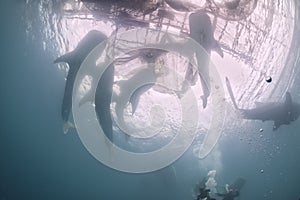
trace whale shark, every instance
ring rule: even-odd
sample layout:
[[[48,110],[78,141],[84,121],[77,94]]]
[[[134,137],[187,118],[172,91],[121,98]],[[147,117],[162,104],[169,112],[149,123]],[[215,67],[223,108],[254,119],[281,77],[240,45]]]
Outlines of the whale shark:
[[[113,133],[111,111],[110,107],[112,98],[114,79],[114,71],[115,69],[113,64],[110,64],[105,70],[100,78],[99,82],[98,82],[95,94],[95,109],[99,122],[100,125],[104,133],[111,142],[113,142]]]
[[[198,11],[191,14],[189,18],[190,33],[190,37],[192,38],[202,46],[209,55],[213,49],[215,51],[223,58],[223,52],[218,42],[215,40],[212,25],[209,16],[203,11]],[[203,108],[205,108],[207,104],[207,99],[210,94],[209,72],[208,71],[209,60],[206,59],[202,56],[197,55],[198,66],[202,69],[197,71],[200,77],[202,88],[204,95],[201,97],[203,101]],[[130,98],[130,102],[132,107],[132,114],[134,114],[138,104],[140,96],[151,88],[154,84],[147,84],[143,86],[136,89],[132,94]],[[197,80],[196,77],[197,73],[194,73],[193,66],[189,64],[185,75],[185,79],[189,81],[191,85],[194,85]],[[173,1],[177,3],[179,2]]]
[[[192,13],[189,17],[189,21],[190,37],[200,44],[204,48],[206,52],[210,55],[212,50],[216,51],[223,58],[223,52],[218,42],[215,40],[214,35],[213,28],[211,23],[210,18],[206,12],[202,10]],[[209,60],[210,56],[206,57],[196,54],[198,67],[202,69],[197,71],[200,77],[203,93],[201,97],[203,102],[203,108],[206,108],[207,104],[207,99],[210,95],[211,88],[209,78],[210,79],[208,65],[209,67]],[[188,69],[186,73],[191,73],[192,70]],[[186,75],[187,78],[192,75]],[[188,67],[192,67],[191,65]]]
[[[63,129],[64,133],[67,133],[70,127],[74,127],[74,125],[69,121],[69,117],[71,112],[72,104],[72,95],[74,83],[77,73],[81,65],[84,60],[93,49],[99,44],[107,38],[102,32],[94,30],[88,32],[84,37],[78,44],[74,50],[59,57],[53,63],[58,63],[63,62],[67,63],[69,67],[64,93],[63,101],[61,109],[61,113],[64,124]],[[107,110],[106,109],[104,105],[100,106],[97,102],[99,108],[97,113],[100,113],[99,109]],[[102,99],[102,96],[98,97],[97,99]],[[107,73],[111,73],[109,70]],[[107,102],[106,98],[104,101]],[[97,88],[102,88],[101,86]],[[101,81],[100,79],[99,85]],[[100,117],[101,119],[104,117]]]
[[[297,120],[300,114],[300,104],[292,101],[291,93],[287,92],[286,91],[285,97],[285,101],[283,102],[268,102],[264,103],[260,102],[256,102],[256,107],[251,109],[242,109],[238,107],[235,99],[233,93],[231,85],[229,80],[226,76],[226,85],[232,102],[236,110],[237,109],[241,114],[242,118],[251,120],[272,121],[274,122],[273,127],[273,131],[277,130],[281,125],[287,125],[296,120]]]

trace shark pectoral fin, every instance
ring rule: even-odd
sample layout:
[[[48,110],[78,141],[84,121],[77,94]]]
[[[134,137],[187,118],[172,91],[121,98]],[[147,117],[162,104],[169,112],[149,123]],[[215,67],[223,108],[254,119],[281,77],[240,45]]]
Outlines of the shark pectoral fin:
[[[222,50],[220,45],[218,41],[214,40],[213,47],[211,48],[223,58],[224,56],[223,50]]]
[[[203,95],[201,97],[203,103],[202,106],[203,104],[203,109],[205,109],[207,105],[207,96]]]
[[[63,126],[63,130],[64,134],[68,134],[67,133],[70,128],[75,128],[75,126],[72,122],[68,121],[64,122]]]
[[[54,59],[54,63],[58,63],[63,62],[69,63],[74,59],[73,52],[68,52],[70,53],[67,53],[59,57],[55,60]]]
[[[130,98],[130,99],[126,106],[128,106],[129,103],[131,106],[131,115],[135,115],[134,114],[137,108],[139,101],[139,97],[134,95],[133,94]]]
[[[131,115],[133,116],[136,110],[137,106],[138,105],[134,105],[134,104],[130,102],[129,104],[131,105]]]

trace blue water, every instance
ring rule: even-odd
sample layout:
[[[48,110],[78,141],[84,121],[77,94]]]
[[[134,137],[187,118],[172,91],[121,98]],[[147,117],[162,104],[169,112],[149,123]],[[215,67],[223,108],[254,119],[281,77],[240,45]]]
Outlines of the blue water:
[[[71,199],[106,200],[128,199],[133,200],[193,199],[192,190],[196,182],[200,180],[212,169],[217,169],[216,179],[220,187],[232,182],[238,177],[246,178],[246,183],[241,192],[240,200],[264,199],[269,200],[296,200],[300,198],[300,133],[300,124],[299,120],[288,126],[282,126],[278,131],[274,132],[270,129],[271,124],[258,122],[251,125],[249,129],[229,129],[221,138],[212,155],[222,155],[199,160],[193,155],[192,150],[187,151],[180,159],[173,164],[176,170],[177,185],[167,170],[160,172],[144,174],[128,174],[108,168],[92,157],[82,144],[75,130],[71,130],[67,135],[63,135],[60,108],[65,82],[63,73],[53,65],[53,61],[57,55],[44,50],[42,43],[42,38],[36,37],[33,41],[28,39],[23,18],[25,1],[3,1],[0,8],[1,70],[0,88],[1,94],[0,103],[1,107],[0,118],[1,122],[0,131],[0,200],[67,200]],[[300,74],[295,77],[294,85],[290,88],[296,100],[300,101],[299,94]],[[262,127],[265,131],[261,133],[257,130]]]

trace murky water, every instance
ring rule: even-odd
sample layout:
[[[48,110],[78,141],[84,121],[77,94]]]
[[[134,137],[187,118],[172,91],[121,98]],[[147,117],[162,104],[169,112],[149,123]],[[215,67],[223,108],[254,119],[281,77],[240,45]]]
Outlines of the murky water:
[[[217,189],[222,190],[227,183],[232,183],[238,176],[247,180],[238,199],[298,199],[300,195],[298,187],[300,183],[299,169],[300,161],[297,155],[300,150],[299,141],[299,120],[287,125],[283,125],[276,131],[272,131],[273,122],[250,121],[240,119],[234,110],[226,90],[226,115],[221,137],[212,152],[204,159],[199,159],[197,155],[199,147],[202,143],[211,120],[210,114],[212,109],[210,102],[206,111],[201,108],[200,94],[197,99],[202,117],[195,141],[189,150],[177,161],[163,171],[141,175],[123,173],[109,169],[93,158],[84,147],[74,129],[67,135],[63,134],[60,110],[68,64],[53,65],[53,61],[59,56],[74,49],[79,41],[89,30],[96,29],[101,31],[109,37],[117,27],[113,19],[108,13],[96,15],[100,8],[91,9],[93,4],[84,4],[77,1],[49,1],[45,0],[35,1],[26,1],[6,1],[1,8],[1,38],[2,42],[1,83],[1,101],[2,106],[0,136],[1,157],[0,174],[0,198],[5,199],[175,199],[192,199],[194,185],[204,177],[211,170],[216,170]],[[253,108],[256,101],[269,102],[283,102],[286,91],[290,91],[294,101],[300,102],[299,84],[300,79],[299,64],[300,47],[299,2],[287,0],[283,1],[259,0],[251,14],[233,22],[225,18],[226,12],[221,9],[219,19],[210,14],[214,21],[215,37],[220,43],[225,55],[223,59],[213,51],[211,56],[224,84],[226,75],[230,79],[238,105],[243,108]],[[143,123],[147,123],[147,116],[143,114],[150,100],[155,103],[152,95],[159,95],[167,101],[174,102],[174,107],[164,107],[165,114],[157,107],[149,112],[159,113],[171,120],[165,130],[165,140],[154,143],[155,148],[163,144],[177,129],[181,117],[171,115],[177,108],[175,95],[171,96],[171,100],[167,98],[168,94],[160,93],[156,90],[150,90],[141,100],[134,123],[140,119]],[[118,80],[130,75],[140,61],[130,63],[123,67],[117,67],[115,75]],[[150,140],[141,144],[138,140],[129,140],[129,150],[150,151],[154,149]],[[188,19],[182,12],[175,12],[175,19],[172,25],[175,32],[178,25],[183,23],[182,33],[187,35]],[[179,63],[178,57],[168,54],[168,64]],[[120,146],[126,146],[126,138],[122,135],[117,138]],[[202,92],[199,81],[193,90]],[[125,31],[125,27],[119,27],[118,31]],[[271,82],[265,81],[268,76],[272,78]],[[155,20],[149,24],[155,28]],[[166,28],[167,19],[161,27]],[[182,66],[187,64],[182,60]],[[146,15],[145,20],[150,16]]]

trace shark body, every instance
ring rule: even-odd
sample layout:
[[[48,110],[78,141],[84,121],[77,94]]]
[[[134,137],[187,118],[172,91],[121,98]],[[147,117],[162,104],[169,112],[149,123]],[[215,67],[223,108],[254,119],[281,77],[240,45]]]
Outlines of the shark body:
[[[112,121],[110,105],[111,105],[112,96],[114,80],[114,66],[112,63],[103,73],[103,74],[100,79],[97,86],[95,96],[95,110],[101,127],[104,133],[111,142],[113,142],[113,130],[112,126],[113,122]]]
[[[72,125],[69,121],[69,116],[71,112],[72,104],[72,95],[74,83],[77,73],[81,65],[84,60],[93,49],[107,38],[104,34],[99,31],[92,30],[79,42],[76,48],[72,51],[56,59],[54,63],[64,62],[68,63],[69,67],[69,71],[67,77],[63,100],[61,111],[62,118],[64,123],[64,133],[67,133],[69,129]],[[97,85],[95,97],[95,110],[101,126],[105,134],[110,138],[112,137],[112,122],[110,108],[111,99],[112,93],[112,89],[114,77],[114,66],[110,65],[104,72]]]
[[[189,18],[190,32],[190,37],[192,38],[202,46],[209,55],[213,49],[215,51],[223,58],[223,52],[218,42],[215,40],[212,25],[209,16],[203,11],[198,11],[191,14]],[[201,69],[202,70],[198,70],[204,95],[201,97],[203,101],[203,108],[205,108],[207,104],[207,99],[210,94],[209,71],[208,67],[209,63],[209,57],[202,56],[200,55],[196,55],[199,62],[198,64]],[[130,98],[130,102],[132,106],[132,114],[134,114],[138,104],[140,96],[151,88],[155,84],[148,84],[143,86],[136,89],[132,94]],[[197,73],[194,73],[193,66],[189,64],[185,75],[185,79],[189,81],[191,85],[194,85],[197,80]],[[179,2],[173,1],[168,2],[171,3],[177,3]],[[160,50],[158,53],[163,53],[165,52]],[[157,55],[152,57],[156,59]],[[151,60],[152,62],[155,60]]]
[[[232,101],[235,108],[240,111],[242,118],[251,120],[272,121],[274,122],[273,129],[273,130],[277,130],[281,125],[287,125],[296,120],[297,120],[300,114],[300,104],[292,101],[291,93],[287,92],[286,91],[285,97],[285,101],[283,102],[273,102],[259,103],[261,102],[256,103],[256,107],[251,109],[242,109],[238,107],[232,91],[231,85],[228,78],[226,76],[226,85],[230,95],[230,97]]]
[[[190,37],[192,38],[202,46],[205,50],[209,56],[205,56],[196,54],[198,67],[202,69],[198,71],[200,77],[203,93],[201,97],[203,101],[203,108],[205,108],[207,104],[207,99],[210,95],[211,88],[210,84],[209,75],[209,65],[210,59],[209,61],[210,55],[212,50],[216,51],[222,58],[223,56],[223,52],[218,42],[215,40],[214,35],[213,28],[209,17],[206,12],[202,11],[198,11],[189,15],[189,21]],[[190,71],[192,70],[187,70]]]

